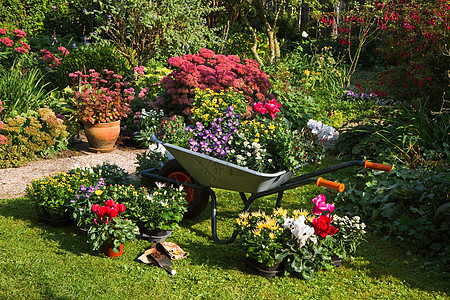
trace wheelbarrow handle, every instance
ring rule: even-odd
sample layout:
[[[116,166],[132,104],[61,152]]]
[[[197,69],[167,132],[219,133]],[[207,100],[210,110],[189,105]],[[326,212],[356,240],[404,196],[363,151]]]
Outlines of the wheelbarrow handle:
[[[365,170],[367,168],[379,170],[384,171],[391,172],[392,168],[393,168],[392,165],[388,165],[376,163],[370,162],[366,160],[364,166]]]
[[[345,185],[341,183],[331,181],[323,179],[322,177],[319,177],[316,182],[316,185],[319,187],[325,187],[331,189],[336,190],[340,192],[343,192],[345,188]]]

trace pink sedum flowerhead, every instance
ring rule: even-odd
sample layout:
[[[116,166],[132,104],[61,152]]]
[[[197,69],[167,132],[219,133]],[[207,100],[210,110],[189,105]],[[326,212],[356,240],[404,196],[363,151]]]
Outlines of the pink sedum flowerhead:
[[[0,34],[6,34],[7,32],[7,30],[3,28],[0,28]]]

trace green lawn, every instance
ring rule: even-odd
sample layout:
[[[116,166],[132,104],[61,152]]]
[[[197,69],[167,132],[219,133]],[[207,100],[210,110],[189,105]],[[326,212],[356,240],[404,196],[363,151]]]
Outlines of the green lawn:
[[[450,289],[450,278],[438,261],[407,255],[407,250],[394,247],[391,241],[383,240],[371,234],[368,238],[368,242],[361,245],[355,257],[344,262],[343,266],[330,271],[316,273],[314,279],[307,281],[292,277],[278,277],[270,280],[260,276],[245,266],[242,252],[237,243],[222,245],[215,244],[211,238],[209,206],[197,219],[184,221],[168,240],[176,243],[189,252],[189,256],[174,263],[177,274],[172,276],[162,269],[137,262],[136,258],[151,246],[147,241],[139,240],[125,244],[123,257],[107,258],[102,254],[90,252],[85,237],[80,234],[75,226],[56,228],[37,221],[29,201],[25,198],[0,200],[0,299],[147,299],[152,296],[158,299],[269,299],[277,298],[290,299],[446,299]],[[224,238],[231,234],[234,219],[242,207],[237,193],[218,191],[219,237]],[[323,189],[312,186],[287,191],[283,207],[289,208],[310,208],[310,200]],[[255,202],[255,207],[273,207],[276,197],[268,197]]]

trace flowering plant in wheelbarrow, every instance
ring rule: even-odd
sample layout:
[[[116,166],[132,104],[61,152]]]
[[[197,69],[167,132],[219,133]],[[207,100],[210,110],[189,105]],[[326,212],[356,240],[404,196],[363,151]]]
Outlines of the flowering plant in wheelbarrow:
[[[248,256],[255,258],[259,263],[263,263],[269,266],[278,261],[284,267],[284,275],[295,274],[305,279],[310,279],[317,270],[328,270],[340,264],[340,260],[354,253],[358,244],[364,239],[365,226],[357,215],[353,217],[333,215],[334,205],[327,203],[324,195],[320,195],[312,200],[314,204],[312,214],[306,211],[295,210],[291,213],[281,208],[277,209],[270,215],[260,212],[242,213],[237,221],[237,228],[240,235],[240,240]]]
[[[321,158],[323,149],[317,139],[307,127],[300,130],[294,129],[279,113],[280,104],[273,99],[265,103],[256,102],[251,114],[247,109],[242,94],[231,89],[225,92],[197,91],[191,111],[191,120],[193,124],[186,127],[187,139],[174,140],[169,138],[171,132],[164,131],[165,139],[171,139],[177,145],[191,150],[260,172],[270,173],[285,170],[292,170],[305,162],[316,161]]]

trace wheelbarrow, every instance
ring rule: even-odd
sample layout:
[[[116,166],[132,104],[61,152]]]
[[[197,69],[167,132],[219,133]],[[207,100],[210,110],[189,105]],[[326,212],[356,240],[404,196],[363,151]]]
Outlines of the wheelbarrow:
[[[298,176],[292,177],[301,166],[293,170],[282,171],[275,173],[263,173],[251,170],[219,159],[202,154],[171,144],[162,142],[153,137],[154,141],[164,146],[174,159],[170,159],[155,175],[155,169],[143,170],[141,174],[156,181],[164,182],[184,186],[188,205],[188,209],[184,216],[186,218],[193,218],[199,215],[206,208],[209,198],[211,198],[211,224],[213,240],[218,243],[225,244],[233,242],[237,236],[236,229],[228,240],[221,240],[217,235],[217,216],[216,209],[217,201],[215,193],[212,188],[224,189],[238,192],[244,204],[243,212],[249,211],[254,200],[269,195],[278,194],[275,207],[280,208],[284,191],[305,185],[311,184],[343,192],[345,188],[344,184],[323,179],[321,175],[352,166],[363,166],[367,168],[391,172],[393,166],[365,161],[350,161]],[[247,197],[246,193],[251,195]]]

